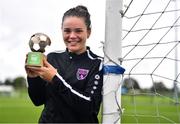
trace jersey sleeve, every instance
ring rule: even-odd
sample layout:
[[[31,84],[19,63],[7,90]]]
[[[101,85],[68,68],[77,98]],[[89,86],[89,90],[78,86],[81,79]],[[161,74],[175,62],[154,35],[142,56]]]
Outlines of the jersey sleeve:
[[[28,87],[28,93],[30,98],[34,104],[34,105],[38,106],[44,104],[45,100],[45,94],[46,96],[45,90],[45,86],[46,82],[39,77],[33,78],[31,78],[27,77]]]
[[[85,89],[82,91],[79,90],[74,88],[70,85],[68,83],[60,74],[56,74],[53,79],[53,85],[57,85],[55,86],[58,87],[58,92],[59,98],[63,99],[70,107],[79,113],[84,114],[91,114],[93,113],[97,115],[99,110],[102,98],[102,93],[101,95],[102,90],[103,80],[103,75],[102,68],[100,68],[100,64],[101,65],[100,63],[96,65],[91,71],[88,77]]]

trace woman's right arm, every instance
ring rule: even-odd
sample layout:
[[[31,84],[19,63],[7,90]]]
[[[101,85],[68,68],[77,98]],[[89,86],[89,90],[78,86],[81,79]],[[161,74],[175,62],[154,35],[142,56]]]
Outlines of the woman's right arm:
[[[30,98],[34,104],[34,105],[39,106],[45,103],[45,94],[46,96],[45,89],[46,81],[42,80],[39,76],[34,78],[28,77],[27,76],[28,88],[28,93]]]
[[[45,81],[39,77],[36,73],[37,72],[35,72],[26,65],[25,66],[25,70],[27,75],[28,89],[28,94],[31,100],[34,104],[34,105],[39,106],[45,103],[45,89],[46,81]],[[27,60],[27,55],[26,57],[25,64]]]

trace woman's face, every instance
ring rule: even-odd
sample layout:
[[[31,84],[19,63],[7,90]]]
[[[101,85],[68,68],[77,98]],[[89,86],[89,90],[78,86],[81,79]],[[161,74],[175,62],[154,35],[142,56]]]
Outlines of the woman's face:
[[[90,33],[91,31],[86,29],[88,28],[86,27],[84,19],[80,17],[73,16],[69,16],[65,18],[63,23],[62,24],[62,29],[63,37],[65,44],[69,51],[70,52],[72,52],[78,54],[82,53],[86,51],[86,39],[89,38]]]

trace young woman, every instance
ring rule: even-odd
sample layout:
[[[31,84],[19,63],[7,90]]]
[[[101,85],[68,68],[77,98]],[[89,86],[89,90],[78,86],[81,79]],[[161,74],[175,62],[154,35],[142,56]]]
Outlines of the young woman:
[[[91,33],[91,24],[90,15],[86,7],[78,5],[80,6],[72,8],[65,12],[62,21],[62,33],[64,42],[66,46],[66,50],[63,52],[55,53],[55,52],[48,54],[47,59],[43,59],[44,66],[40,68],[36,67],[25,67],[27,74],[28,88],[28,92],[31,99],[36,106],[45,105],[39,120],[40,123],[98,123],[97,115],[99,111],[100,105],[102,98],[101,92],[103,83],[102,60],[99,56],[95,55],[86,45],[86,41],[89,37]]]

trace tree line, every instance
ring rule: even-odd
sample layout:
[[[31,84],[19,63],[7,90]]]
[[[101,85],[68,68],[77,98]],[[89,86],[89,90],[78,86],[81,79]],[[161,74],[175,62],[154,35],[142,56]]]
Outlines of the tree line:
[[[160,81],[161,82],[154,82],[152,86],[151,87],[146,89],[142,89],[139,85],[138,81],[136,79],[132,78],[126,78],[123,80],[123,84],[122,87],[127,89],[128,90],[132,89],[137,90],[142,90],[140,91],[147,90],[155,92],[158,91],[159,92],[163,92],[174,91],[174,88],[167,88],[164,84],[164,83]]]
[[[5,79],[5,81],[4,82],[0,81],[0,85],[5,85],[12,86],[16,89],[26,88],[27,86],[26,78],[22,76],[19,76],[13,79],[9,78]]]
[[[26,88],[27,86],[27,82],[25,77],[22,76],[18,76],[20,77],[17,77],[13,79],[7,78],[4,82],[0,81],[0,85],[10,85],[14,87],[16,89],[22,88]],[[143,90],[145,89],[141,89],[137,80],[133,78],[126,78],[123,80],[123,84],[122,87],[127,89],[128,90],[132,89],[139,90]],[[171,91],[175,90],[173,88],[171,89],[167,88],[164,84],[163,82],[154,82],[151,88],[145,90],[156,91],[154,90],[161,91]]]

